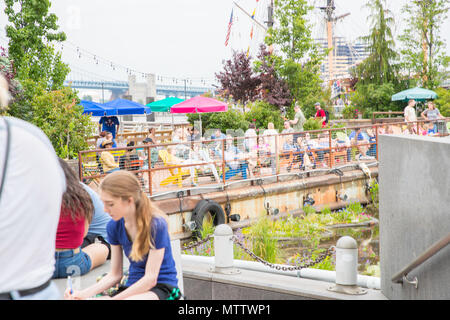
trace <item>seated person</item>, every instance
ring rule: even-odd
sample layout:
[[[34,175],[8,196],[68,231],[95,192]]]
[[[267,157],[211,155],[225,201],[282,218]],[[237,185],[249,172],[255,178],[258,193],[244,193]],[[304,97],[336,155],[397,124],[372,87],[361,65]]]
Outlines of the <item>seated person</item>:
[[[183,135],[183,131],[182,128],[177,128],[174,132],[172,136],[172,142],[177,144],[172,146],[175,148],[175,154],[176,156],[181,158],[186,159],[188,158],[189,154],[190,147],[186,144],[185,144],[187,140],[186,139]]]
[[[358,149],[359,153],[356,157],[356,159],[358,159],[362,156],[366,155],[366,154],[368,150],[369,149],[367,145],[364,145],[369,143],[369,139],[368,135],[359,128],[354,128],[356,129],[352,131],[349,136],[350,141],[352,146],[354,146]]]
[[[313,168],[315,168],[315,159],[313,153],[307,150],[311,150],[311,147],[306,144],[306,139],[302,138],[303,137],[299,136],[295,145],[295,154],[294,163],[299,163],[299,169],[302,170]]]
[[[103,243],[93,243],[88,245],[81,249],[83,238],[87,236],[89,224],[92,220],[94,212],[94,206],[89,193],[82,186],[79,182],[74,172],[64,160],[59,159],[60,164],[65,174],[67,187],[66,191],[63,195],[60,216],[56,233],[55,254],[55,269],[52,278],[65,278],[68,276],[80,276],[85,274],[106,261],[109,254],[109,249],[107,245]]]
[[[341,133],[337,133],[337,137],[336,141],[337,151],[341,151],[346,150],[347,156],[347,161],[350,162],[351,160],[351,145],[350,138],[343,132]]]
[[[181,158],[176,155],[176,147],[172,145],[167,147],[168,154],[167,165],[179,165],[198,164],[201,162],[196,159],[185,159]],[[191,186],[197,186],[197,183],[195,182],[196,172],[196,166],[188,166],[190,167],[176,168],[174,169],[174,173],[178,175],[179,170],[183,171],[184,170],[189,170],[190,174],[189,181],[191,182]]]
[[[102,164],[104,173],[110,173],[119,170],[119,164],[115,162],[114,156],[109,152],[107,151],[102,151],[100,157],[100,163]],[[102,142],[102,148],[106,149],[107,148],[112,148],[113,144],[111,140],[106,140]]]
[[[134,175],[126,171],[120,171],[108,176],[102,181],[100,188],[101,199],[105,204],[105,209],[113,218],[107,226],[108,239],[111,244],[111,270],[98,282],[83,290],[65,290],[64,299],[77,300],[89,299],[115,286],[121,284],[113,297],[103,296],[97,299],[109,299],[120,300],[125,299],[148,300],[175,300],[180,298],[181,294],[178,288],[178,282],[176,266],[172,253],[167,218],[163,212],[153,204],[141,189],[138,181]],[[128,278],[125,284],[120,283],[123,276],[123,258],[124,254],[128,259],[130,264]]]
[[[128,149],[130,150],[126,150],[126,152],[124,155],[120,157],[119,162],[119,167],[121,170],[125,170],[136,171],[141,169],[137,163],[139,159],[139,158],[137,154],[136,149]],[[134,141],[130,141],[127,145],[127,147],[134,147],[135,144]]]
[[[189,128],[188,131],[188,135],[187,140],[190,141],[197,141],[201,140],[201,135],[198,128],[194,126],[193,128]]]
[[[224,154],[225,158],[225,164],[230,170],[225,173],[225,181],[240,172],[242,175],[243,179],[247,179],[247,173],[248,165],[245,159],[245,154],[238,149],[234,144],[232,136],[228,135],[227,138],[225,150]]]
[[[211,146],[214,152],[214,155],[217,157],[222,157],[222,144],[224,143],[223,140],[227,138],[225,134],[222,133],[220,129],[216,129],[218,130],[215,130],[210,139],[213,140],[219,140]]]
[[[113,134],[110,132],[106,132],[105,139],[106,140],[111,140],[112,142],[112,148],[116,148],[117,146],[117,144],[114,138],[113,139]]]
[[[105,139],[106,141],[106,137],[107,131],[102,131],[101,133],[100,131],[99,138],[97,140],[96,144],[96,148],[99,149],[101,148],[101,144]]]
[[[93,203],[94,208],[94,212],[93,217],[88,230],[87,234],[84,238],[83,242],[81,246],[82,249],[93,243],[95,243],[97,239],[108,247],[109,253],[107,259],[110,259],[111,250],[110,245],[107,240],[107,236],[106,227],[111,218],[108,214],[104,212],[104,205],[99,196],[93,189],[84,184],[85,183],[80,182],[83,188],[87,191],[90,196]]]
[[[376,135],[374,131],[370,128],[367,129],[367,134],[369,138],[369,143],[371,143],[371,145],[368,150],[366,154],[366,156],[373,157],[375,158],[376,156],[376,147],[377,149],[376,140]]]
[[[206,148],[202,148],[203,144],[198,142],[199,143],[193,143],[189,159],[193,160],[194,164],[195,162],[202,163],[200,162],[205,162],[210,163],[205,165],[206,168],[210,170],[214,177],[217,183],[221,183],[215,164],[210,162],[214,161],[210,158],[210,154],[208,149]],[[197,165],[196,169],[201,169]],[[191,175],[193,175],[193,173],[191,170]]]
[[[330,143],[328,133],[322,133],[318,135],[316,149],[318,149],[316,152],[317,156],[317,160],[321,163],[324,168],[328,165],[324,162],[325,156],[324,158],[325,154],[329,154],[330,150]]]

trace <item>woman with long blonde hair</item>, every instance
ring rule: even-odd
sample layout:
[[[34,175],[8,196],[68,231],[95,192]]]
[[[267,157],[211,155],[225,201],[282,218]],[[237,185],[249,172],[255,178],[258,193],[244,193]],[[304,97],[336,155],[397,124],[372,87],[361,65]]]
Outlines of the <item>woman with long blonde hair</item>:
[[[111,246],[111,271],[97,283],[81,291],[74,291],[66,290],[65,299],[85,299],[96,295],[118,284],[123,277],[123,252],[128,258],[130,263],[128,279],[122,291],[111,299],[147,299],[151,300],[178,299],[181,295],[178,289],[177,272],[172,254],[167,222],[164,214],[155,206],[141,189],[141,185],[135,175],[127,171],[116,171],[105,177],[100,186],[100,196],[104,204],[105,210],[112,218],[107,227],[108,240]]]

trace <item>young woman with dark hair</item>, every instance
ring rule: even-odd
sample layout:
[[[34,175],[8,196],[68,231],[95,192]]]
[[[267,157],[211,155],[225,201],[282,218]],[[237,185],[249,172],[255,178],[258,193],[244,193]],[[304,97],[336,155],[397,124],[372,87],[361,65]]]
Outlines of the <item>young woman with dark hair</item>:
[[[88,231],[89,225],[92,220],[94,212],[94,206],[89,194],[83,187],[78,180],[74,172],[64,160],[59,159],[59,163],[63,170],[65,175],[67,188],[62,200],[60,216],[56,233],[55,268],[52,278],[64,278],[68,276],[78,276],[83,275],[106,261],[109,251],[108,246],[102,243],[93,243],[81,249],[81,246]]]

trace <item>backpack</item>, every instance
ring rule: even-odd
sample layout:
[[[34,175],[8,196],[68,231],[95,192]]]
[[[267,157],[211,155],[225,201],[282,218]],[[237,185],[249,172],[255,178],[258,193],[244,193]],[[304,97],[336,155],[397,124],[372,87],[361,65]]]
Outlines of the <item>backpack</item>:
[[[328,110],[324,110],[326,118],[326,121],[324,122],[328,123],[329,121],[329,111]]]

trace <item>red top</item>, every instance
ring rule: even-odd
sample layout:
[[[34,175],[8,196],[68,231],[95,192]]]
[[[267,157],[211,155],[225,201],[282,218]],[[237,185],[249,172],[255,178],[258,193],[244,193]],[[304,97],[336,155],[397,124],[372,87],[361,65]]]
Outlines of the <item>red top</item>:
[[[325,111],[322,109],[321,109],[317,111],[315,117],[317,118],[321,118],[326,117]],[[326,126],[326,121],[323,121],[322,123],[322,127]]]
[[[77,219],[74,222],[68,209],[61,208],[61,212],[56,235],[56,249],[75,249],[81,246],[85,230],[85,218],[80,215],[77,215]]]

